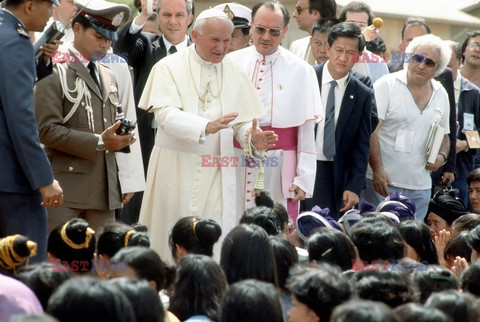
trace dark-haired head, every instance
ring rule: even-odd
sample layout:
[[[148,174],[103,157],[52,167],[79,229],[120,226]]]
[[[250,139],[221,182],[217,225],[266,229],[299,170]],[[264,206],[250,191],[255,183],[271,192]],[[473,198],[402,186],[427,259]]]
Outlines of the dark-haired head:
[[[292,222],[290,218],[286,209],[281,203],[275,202],[273,208],[272,208],[282,229],[282,231],[287,237],[289,234],[289,232],[292,225]]]
[[[286,288],[286,282],[291,268],[299,262],[298,254],[294,246],[286,239],[282,237],[270,236],[270,241],[272,245],[274,251],[277,271],[278,283],[278,287],[283,290],[287,289]]]
[[[412,276],[414,282],[418,287],[419,292],[420,290],[420,303],[424,303],[432,293],[439,292],[445,290],[451,289],[458,290],[458,281],[456,277],[453,272],[446,268],[441,266],[433,265],[429,265],[427,270],[415,270]]]
[[[37,253],[37,243],[30,240],[25,236],[18,234],[14,235],[10,235],[0,239],[0,274],[11,275],[15,270],[19,266],[24,262],[28,260],[31,256],[35,256]]]
[[[328,264],[321,263],[318,268],[297,266],[292,270],[287,283],[287,286],[291,293],[292,299],[292,308],[289,312],[289,316],[295,314],[295,311],[301,309],[296,305],[296,301],[302,303],[315,313],[316,317],[321,321],[329,321],[330,316],[334,308],[340,304],[349,300],[353,294],[348,281],[341,273],[339,269]]]
[[[199,315],[203,315],[213,320],[218,321],[218,316],[221,302],[228,286],[225,276],[220,266],[210,257],[203,255],[186,255],[178,262],[177,271],[177,277],[171,292],[169,310],[182,321],[186,320],[192,316]]]
[[[402,222],[398,225],[398,229],[407,247],[407,251],[406,256],[416,261],[431,265],[434,264],[438,264],[437,252],[431,236],[429,227],[424,223],[417,220],[408,220]]]
[[[225,239],[222,246],[220,263],[227,277],[227,281],[231,284],[244,279],[254,278],[263,281],[269,282],[276,285],[277,283],[276,268],[274,252],[268,236],[264,229],[255,225],[246,225],[242,224],[232,229]]]
[[[331,27],[329,31],[327,41],[330,47],[332,47],[335,41],[339,38],[358,39],[358,51],[361,52],[363,51],[365,45],[365,41],[362,33],[359,27],[353,23],[347,22],[341,22]]]
[[[396,308],[394,312],[399,319],[403,322],[451,322],[450,318],[441,311],[435,308],[429,307],[425,307],[416,303],[407,303],[409,304],[404,304]]]
[[[416,27],[420,27],[424,28],[425,32],[425,34],[431,34],[431,30],[428,23],[426,19],[418,17],[409,17],[404,23],[401,33],[402,40],[404,40],[404,37],[406,28],[413,26]]]
[[[265,206],[259,206],[251,208],[245,211],[240,220],[240,224],[253,224],[262,227],[266,231],[268,235],[274,236],[280,234],[282,230],[281,226],[273,209]]]
[[[272,284],[256,280],[248,279],[231,285],[224,298],[221,305],[220,322],[241,322],[245,321],[254,322],[283,322],[282,311],[277,291]]]
[[[377,271],[358,271],[353,274],[353,282],[358,298],[382,302],[393,308],[406,303],[418,301],[419,293],[417,288],[412,282],[410,274],[405,271]]]
[[[127,276],[133,276],[139,279],[143,279],[148,281],[154,289],[159,290],[166,289],[173,283],[175,276],[175,269],[167,265],[153,249],[135,246],[122,249],[113,256],[110,274],[112,278]],[[128,271],[133,269],[133,272]]]
[[[473,263],[477,262],[480,257],[480,226],[475,227],[475,228],[468,232],[468,237],[467,241],[469,246],[472,250],[471,261]]]
[[[269,208],[273,208],[274,204],[274,202],[270,195],[267,191],[261,190],[263,191],[259,191],[255,196],[255,204],[257,207],[264,206]]]
[[[330,17],[326,18],[323,18],[315,22],[313,26],[312,33],[312,37],[315,33],[315,32],[327,34],[332,27],[341,22],[340,21],[340,20],[334,17]]]
[[[454,260],[458,257],[465,258],[469,263],[472,254],[472,250],[469,246],[468,242],[469,240],[469,236],[468,232],[462,232],[453,237],[446,243],[444,251],[444,258],[447,262],[448,267],[454,267]]]
[[[372,24],[374,17],[373,13],[370,6],[366,3],[361,1],[352,1],[342,8],[342,10],[339,15],[339,20],[343,22],[347,21],[347,14],[348,12],[357,13],[365,13],[368,15],[367,26]]]
[[[40,264],[30,265],[22,268],[16,272],[15,277],[29,287],[35,294],[46,311],[48,301],[53,292],[64,282],[72,277],[72,273],[66,270],[63,270],[61,266],[54,266],[50,263],[45,262]]]
[[[358,322],[398,322],[390,307],[389,307],[383,303],[365,300],[351,300],[336,307],[332,313],[330,321],[333,322],[349,322],[353,321]]]
[[[461,284],[461,288],[463,292],[468,292],[478,297],[480,296],[480,263],[476,263],[472,264],[461,276],[460,280]]]
[[[356,258],[356,254],[354,246],[350,239],[346,235],[335,229],[329,228],[321,228],[309,237],[307,244],[307,248],[309,255],[309,261],[324,262],[339,266],[344,271],[348,270],[352,268],[352,261]]]
[[[135,246],[150,247],[150,242],[146,232],[137,231],[133,228],[125,224],[116,221],[115,223],[109,224],[104,227],[102,233],[98,238],[97,247],[97,255],[104,255],[108,256],[108,259],[114,256],[121,248]]]
[[[394,259],[400,259],[404,257],[405,251],[405,246],[402,238],[396,227],[381,220],[370,221],[363,219],[354,226],[351,231],[351,239],[358,251],[360,259],[364,261],[371,262],[374,260],[385,260],[390,261]]]
[[[256,4],[252,7],[252,23],[254,22],[256,13],[257,13],[258,9],[264,7],[272,11],[274,11],[278,9],[281,11],[283,17],[283,21],[284,27],[288,26],[290,19],[290,15],[288,11],[284,5],[278,1],[274,0],[272,1],[266,1],[260,2]]]
[[[54,258],[54,260],[61,261],[64,266],[67,262],[71,270],[80,273],[85,273],[91,270],[95,249],[96,239],[93,231],[85,220],[80,218],[76,218],[56,227],[49,235],[47,250],[50,256]]]
[[[127,297],[105,281],[96,278],[88,277],[71,278],[61,285],[51,297],[48,303],[47,312],[60,321],[79,322],[89,321],[90,322],[103,322],[108,321],[127,322],[136,321],[133,308]]]
[[[453,322],[472,322],[479,321],[480,317],[478,309],[478,303],[473,295],[466,293],[461,293],[456,290],[448,290],[432,294],[428,299],[425,304],[426,307],[432,307],[440,310],[450,317]]]
[[[125,278],[120,278],[109,281],[109,282],[117,291],[117,292],[125,295],[132,305],[135,316],[137,322],[163,322],[165,318],[165,312],[161,301],[157,291],[154,290],[147,281],[141,280],[135,280],[124,277]]]
[[[222,233],[220,225],[215,221],[211,219],[202,219],[194,216],[190,216],[179,219],[172,229],[169,239],[169,245],[172,252],[172,255],[175,261],[179,260],[184,254],[200,254],[209,256],[213,256],[213,246],[219,239]]]

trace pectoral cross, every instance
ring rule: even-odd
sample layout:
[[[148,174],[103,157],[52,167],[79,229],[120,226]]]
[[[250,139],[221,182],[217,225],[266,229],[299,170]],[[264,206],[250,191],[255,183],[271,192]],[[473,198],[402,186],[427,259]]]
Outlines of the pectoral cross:
[[[210,83],[207,83],[207,86],[204,94],[203,97],[198,98],[202,101],[203,101],[203,111],[206,111],[206,107],[207,103],[211,102],[211,101],[208,97],[208,93],[210,89]]]

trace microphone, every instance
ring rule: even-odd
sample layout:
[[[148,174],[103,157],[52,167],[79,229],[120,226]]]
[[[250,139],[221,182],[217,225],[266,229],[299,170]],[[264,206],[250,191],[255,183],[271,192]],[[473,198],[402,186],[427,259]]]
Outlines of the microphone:
[[[372,26],[377,29],[382,27],[383,25],[383,19],[379,17],[377,17],[373,19]]]

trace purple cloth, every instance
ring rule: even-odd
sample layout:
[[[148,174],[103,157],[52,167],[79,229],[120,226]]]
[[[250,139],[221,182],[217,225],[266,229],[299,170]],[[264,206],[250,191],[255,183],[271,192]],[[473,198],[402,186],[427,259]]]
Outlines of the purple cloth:
[[[18,314],[43,314],[43,309],[39,301],[33,292],[25,285],[19,281],[7,276],[0,274],[0,322],[7,322],[11,316]]]

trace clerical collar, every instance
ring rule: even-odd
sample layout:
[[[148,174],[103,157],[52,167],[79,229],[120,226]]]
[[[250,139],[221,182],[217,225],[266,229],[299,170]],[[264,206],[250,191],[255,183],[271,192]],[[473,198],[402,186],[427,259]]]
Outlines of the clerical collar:
[[[278,58],[281,53],[280,46],[275,52],[269,55],[264,55],[260,53],[255,49],[254,52],[254,58],[259,61],[269,62],[273,62]]]
[[[185,39],[181,42],[175,45],[169,42],[163,34],[162,37],[165,45],[166,51],[167,52],[169,52],[170,48],[170,47],[174,45],[177,50],[178,51],[182,50],[188,47],[188,36],[185,36]]]

